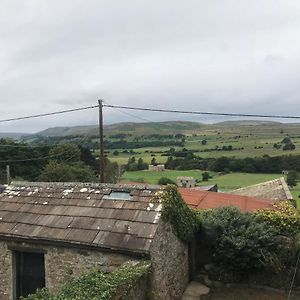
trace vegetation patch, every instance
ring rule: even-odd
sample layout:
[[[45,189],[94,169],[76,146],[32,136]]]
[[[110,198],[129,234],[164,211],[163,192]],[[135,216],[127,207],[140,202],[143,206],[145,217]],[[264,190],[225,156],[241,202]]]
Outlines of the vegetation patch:
[[[187,242],[192,240],[194,236],[196,231],[198,231],[200,227],[200,223],[198,218],[196,212],[190,209],[183,200],[175,185],[168,185],[159,197],[163,201],[163,205],[162,216],[163,220],[170,223],[173,227],[178,238],[183,241]]]
[[[290,286],[290,277],[285,274],[292,274],[296,263],[299,251],[299,213],[292,205],[286,202],[281,202],[275,205],[277,210],[263,210],[253,213],[243,213],[238,208],[232,207],[223,207],[207,210],[198,211],[198,216],[202,224],[201,233],[209,242],[210,253],[212,254],[211,261],[213,265],[209,272],[212,279],[227,281],[240,281],[244,279],[249,279],[249,276],[259,276],[263,274],[258,283],[275,287],[286,288]]]
[[[241,274],[253,271],[263,267],[272,250],[276,246],[274,238],[276,231],[272,227],[265,223],[256,221],[250,213],[242,213],[238,208],[232,207],[223,207],[203,212],[199,211],[199,217],[202,222],[204,230],[211,230],[214,226],[216,234],[213,247],[213,261],[223,270],[234,273]]]
[[[259,211],[255,213],[256,217],[260,220],[267,223],[275,229],[279,234],[289,236],[293,236],[300,232],[300,212],[288,201],[281,201],[274,204],[275,210],[269,209],[264,209]]]
[[[139,279],[146,275],[150,269],[150,262],[142,262],[134,266],[125,265],[116,271],[111,273],[106,273],[98,269],[94,269],[76,278],[69,278],[61,287],[58,293],[54,294],[50,293],[47,289],[38,290],[36,294],[27,296],[26,298],[20,298],[23,300],[77,300],[107,300],[116,298],[121,299],[126,299],[126,297],[131,288],[137,283]]]

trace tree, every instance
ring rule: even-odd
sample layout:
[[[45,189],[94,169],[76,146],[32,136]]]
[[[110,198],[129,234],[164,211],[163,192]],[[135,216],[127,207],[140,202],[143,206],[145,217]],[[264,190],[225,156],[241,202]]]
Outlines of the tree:
[[[209,179],[209,173],[207,172],[203,172],[202,175],[202,181],[208,181]]]
[[[158,165],[157,164],[156,159],[154,156],[151,160],[150,164],[154,166]]]
[[[76,162],[80,160],[81,154],[80,150],[78,146],[73,144],[59,144],[51,149],[49,153],[49,156],[50,154],[52,160],[54,160],[58,162]]]
[[[292,141],[290,137],[289,136],[285,136],[287,137],[284,137],[281,143],[285,144],[289,144],[293,142]]]
[[[206,145],[207,144],[207,140],[205,139],[204,138],[201,142],[202,145]]]
[[[287,184],[291,187],[296,186],[299,180],[299,176],[297,172],[298,171],[292,170],[288,172],[287,179]]]
[[[296,148],[294,144],[292,143],[288,143],[283,146],[283,150],[294,150]]]
[[[39,178],[40,181],[51,182],[92,182],[97,180],[95,174],[91,168],[83,163],[84,162],[79,162],[71,164],[63,163],[64,162],[59,162],[55,161],[50,161],[42,172]]]
[[[119,171],[119,164],[118,166],[117,162],[112,162],[107,158],[105,158],[105,163],[104,161],[105,166],[104,171],[104,181],[108,183],[115,183],[118,181],[119,177],[119,175],[121,175]]]

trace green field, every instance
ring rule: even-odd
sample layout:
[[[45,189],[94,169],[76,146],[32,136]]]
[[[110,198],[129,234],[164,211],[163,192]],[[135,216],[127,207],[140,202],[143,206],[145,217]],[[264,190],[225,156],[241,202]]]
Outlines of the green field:
[[[204,158],[226,156],[242,158],[247,157],[257,157],[265,155],[276,156],[292,154],[295,155],[300,154],[300,124],[287,124],[271,122],[261,123],[253,121],[253,123],[246,123],[245,122],[228,122],[210,125],[206,124],[201,124],[198,128],[194,128],[177,131],[174,129],[173,133],[182,133],[186,135],[184,147],[189,150],[194,150],[195,154]],[[112,160],[124,165],[130,156],[134,156],[137,158],[143,158],[145,162],[149,163],[154,155],[159,163],[164,163],[168,157],[160,155],[162,151],[166,151],[171,147],[146,147],[131,149],[138,154],[125,154],[121,153],[117,156],[113,155],[114,150],[109,150],[108,157]],[[289,135],[297,148],[292,151],[283,151],[282,148],[278,149],[273,147],[275,143],[280,144],[283,138]],[[132,136],[126,139],[130,140],[134,139],[143,128],[143,126],[136,125],[136,131],[131,131]],[[223,146],[228,146],[231,145],[234,150],[230,151],[221,150]],[[158,130],[155,132],[148,130],[148,133],[167,133],[162,130]],[[202,140],[206,140],[208,144],[202,145]],[[183,148],[173,147],[177,150],[181,150]],[[123,149],[115,149],[121,152]],[[171,129],[168,133],[172,133]],[[217,146],[219,150],[215,150]]]
[[[212,177],[209,181],[205,182],[199,182],[198,186],[199,185],[205,185],[218,184],[220,191],[228,191],[251,185],[270,180],[281,177],[281,174],[261,174],[239,173],[233,173],[222,175],[213,172],[209,172]],[[125,172],[121,179],[129,181],[137,182],[141,181],[152,184],[157,184],[158,180],[162,177],[166,177],[171,179],[175,181],[178,176],[190,176],[200,180],[202,179],[202,171],[196,170],[184,171],[166,170],[162,172],[148,171],[143,171]]]

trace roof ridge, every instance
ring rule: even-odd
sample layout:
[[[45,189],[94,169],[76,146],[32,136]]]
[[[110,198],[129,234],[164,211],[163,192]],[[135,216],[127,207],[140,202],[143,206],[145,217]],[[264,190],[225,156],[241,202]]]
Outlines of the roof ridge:
[[[282,184],[282,179],[285,182],[284,178],[281,175],[281,177],[267,181],[266,181],[259,183],[243,187],[242,187],[238,189],[233,190],[233,192],[240,191],[246,189],[248,189],[254,187],[260,186],[265,184],[269,184],[273,182],[280,181]]]

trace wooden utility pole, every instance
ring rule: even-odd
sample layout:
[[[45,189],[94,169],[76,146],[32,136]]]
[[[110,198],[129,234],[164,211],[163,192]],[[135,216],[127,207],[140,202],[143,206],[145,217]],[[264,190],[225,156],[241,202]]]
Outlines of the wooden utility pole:
[[[103,124],[103,100],[98,100],[99,110],[99,151],[100,149],[99,158],[99,177],[100,183],[103,183],[104,181],[104,143]]]
[[[9,185],[11,180],[10,177],[10,165],[6,165],[6,170],[7,184]]]

